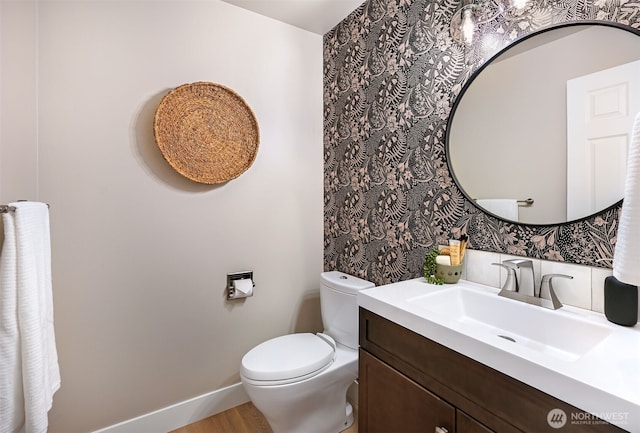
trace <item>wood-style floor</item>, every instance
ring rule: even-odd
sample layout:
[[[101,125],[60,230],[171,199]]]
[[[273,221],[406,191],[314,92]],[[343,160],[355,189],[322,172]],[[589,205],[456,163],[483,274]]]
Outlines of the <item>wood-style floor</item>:
[[[175,430],[170,433],[273,433],[262,414],[249,402],[200,421]],[[357,433],[357,409],[354,404],[354,424],[342,433]]]

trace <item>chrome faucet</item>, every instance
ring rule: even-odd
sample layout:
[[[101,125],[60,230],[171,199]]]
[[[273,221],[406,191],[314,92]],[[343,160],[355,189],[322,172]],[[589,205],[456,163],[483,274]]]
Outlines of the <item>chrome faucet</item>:
[[[520,293],[531,296],[536,296],[536,279],[532,261],[524,259],[513,259],[502,262],[512,264],[518,272],[516,274],[519,284]]]
[[[531,304],[546,307],[554,310],[562,307],[553,287],[552,279],[557,277],[562,278],[573,279],[572,276],[561,274],[548,274],[543,276],[540,285],[536,284],[536,278],[532,261],[525,259],[513,259],[506,260],[501,263],[492,263],[492,265],[501,266],[507,270],[507,277],[501,290],[498,295],[525,302]],[[547,295],[549,299],[542,298]],[[519,276],[516,271],[520,271]]]

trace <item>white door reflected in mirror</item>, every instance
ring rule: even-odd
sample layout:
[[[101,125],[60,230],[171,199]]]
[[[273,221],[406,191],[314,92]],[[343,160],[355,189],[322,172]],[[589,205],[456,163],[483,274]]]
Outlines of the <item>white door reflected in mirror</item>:
[[[628,148],[635,114],[640,112],[640,60],[567,81],[567,219],[573,220],[596,212],[616,202],[623,196],[626,172]]]

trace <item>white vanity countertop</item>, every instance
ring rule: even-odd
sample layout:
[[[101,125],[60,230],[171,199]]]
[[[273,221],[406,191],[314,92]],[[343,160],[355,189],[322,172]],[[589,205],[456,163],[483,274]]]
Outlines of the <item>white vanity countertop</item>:
[[[444,315],[430,314],[411,300],[424,295],[450,289],[450,285],[430,285],[422,278],[375,287],[359,292],[358,299],[360,306],[436,342],[570,404],[631,432],[640,432],[640,324],[633,327],[624,327],[609,323],[602,314],[569,306],[551,312],[606,328],[609,335],[577,359],[565,359],[534,352],[520,345],[480,332],[475,332],[472,327],[464,326]],[[497,296],[498,289],[462,280],[456,286]],[[529,323],[533,327],[544,327],[545,323]],[[572,422],[572,414],[567,414],[568,422]]]

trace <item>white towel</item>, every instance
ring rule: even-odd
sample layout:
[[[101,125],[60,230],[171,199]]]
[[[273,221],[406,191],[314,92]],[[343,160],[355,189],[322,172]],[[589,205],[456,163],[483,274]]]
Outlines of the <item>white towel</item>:
[[[51,253],[48,208],[46,204],[35,202],[19,202],[9,204],[17,209],[3,214],[4,234],[4,243],[0,259],[0,433],[46,433],[48,426],[48,412],[52,406],[53,394],[60,388],[60,377],[54,332],[51,272]]]
[[[640,111],[634,119],[628,153],[624,195],[615,248],[613,266],[613,275],[620,281],[633,285],[640,285],[640,267],[638,263],[640,256],[640,140]]]
[[[519,214],[518,213],[518,204],[516,199],[479,199],[475,201],[479,206],[492,213],[507,220],[514,221],[518,221]]]

